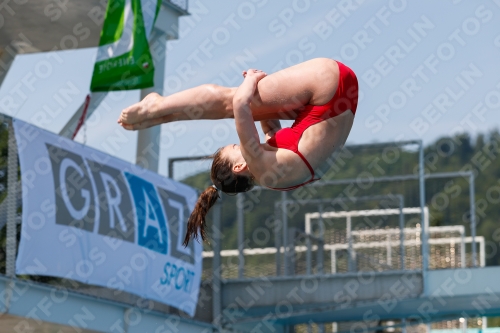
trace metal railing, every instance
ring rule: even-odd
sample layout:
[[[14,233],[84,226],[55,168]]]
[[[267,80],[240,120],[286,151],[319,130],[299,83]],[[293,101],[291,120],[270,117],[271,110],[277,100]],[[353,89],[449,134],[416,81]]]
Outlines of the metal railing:
[[[474,176],[472,172],[451,172],[431,174],[424,174],[423,145],[421,141],[404,141],[396,142],[349,146],[345,148],[386,147],[401,147],[409,145],[418,145],[418,174],[413,174],[390,176],[374,177],[369,180],[373,183],[411,181],[418,181],[419,207],[421,234],[422,268],[425,272],[429,267],[428,259],[429,247],[429,222],[425,212],[425,180],[461,177],[469,179],[470,217],[470,227],[472,247],[472,267],[477,266],[476,241],[475,199],[474,186]],[[287,192],[282,192],[280,202],[275,205],[275,216],[281,216],[281,230],[275,229],[275,250],[276,274],[280,274],[282,265],[287,275],[289,262],[285,259],[292,257],[287,253],[292,250],[290,245],[283,246],[282,244],[289,244],[289,231],[287,211],[289,202]],[[237,234],[238,278],[243,278],[245,274],[245,255],[246,251],[244,239],[245,217],[243,211],[245,203],[244,194],[238,194],[237,199],[237,210],[236,214]],[[311,188],[318,188],[330,186],[346,185],[355,183],[358,179],[341,179],[316,182],[307,186]],[[209,156],[202,156],[198,157],[184,157],[169,159],[169,176],[174,178],[174,162],[205,159]],[[400,253],[403,259],[406,248],[403,244],[404,240],[401,235]],[[401,210],[404,205],[403,196],[396,197],[400,201],[397,209]],[[400,224],[400,234],[404,226],[404,217],[401,213]],[[255,187],[251,192],[269,190],[262,187]],[[325,202],[333,203],[340,198],[324,199]],[[404,269],[406,263],[402,262],[400,266]],[[315,200],[304,200],[312,204]],[[301,200],[292,200],[297,203]],[[372,200],[377,197],[372,195]]]
[[[213,291],[220,290],[223,279],[246,279],[262,275],[266,276],[283,274],[290,275],[297,273],[308,275],[315,274],[339,274],[336,254],[347,250],[350,263],[347,271],[356,269],[355,265],[364,270],[363,262],[374,267],[370,269],[381,270],[408,269],[405,259],[409,250],[418,252],[419,256],[415,257],[415,265],[424,272],[429,269],[429,260],[430,246],[434,247],[446,245],[451,248],[458,244],[460,258],[453,261],[462,266],[466,264],[467,254],[463,249],[466,243],[471,243],[470,266],[476,267],[476,244],[478,240],[481,247],[480,253],[483,253],[484,239],[476,237],[474,178],[473,172],[452,172],[432,174],[424,174],[424,149],[422,141],[406,141],[402,142],[357,146],[354,147],[399,147],[410,145],[418,145],[418,172],[393,176],[384,175],[370,179],[372,184],[411,181],[418,181],[418,206],[414,212],[419,215],[419,230],[409,230],[418,233],[418,239],[406,240],[404,213],[404,196],[396,196],[397,205],[394,209],[400,216],[399,228],[387,232],[400,236],[396,240],[389,238],[380,243],[367,242],[365,248],[374,249],[386,249],[386,260],[380,260],[369,253],[363,253],[363,244],[352,242],[352,236],[361,235],[364,231],[350,229],[347,244],[327,244],[324,232],[316,236],[306,229],[303,236],[291,227],[288,220],[288,202],[290,194],[286,192],[281,193],[279,202],[274,205],[275,218],[280,219],[278,227],[272,227],[275,236],[274,247],[262,248],[245,248],[245,215],[244,209],[247,198],[269,189],[257,186],[249,193],[238,195],[234,217],[236,223],[237,247],[230,250],[222,250],[221,246],[222,236],[221,232],[222,203],[217,203],[213,209],[212,221],[214,228],[212,235],[213,251],[204,253],[205,258],[212,261],[210,266]],[[469,179],[470,217],[470,227],[471,237],[464,238],[462,233],[457,237],[450,237],[442,239],[429,239],[430,228],[425,206],[425,180],[461,177]],[[357,183],[357,178],[320,181],[310,184],[305,188],[313,191],[322,188]],[[249,272],[245,270],[245,256],[250,256],[257,253],[265,255],[266,260],[258,260],[258,268],[264,268],[259,272]],[[174,179],[174,162],[181,161],[206,159],[207,155],[200,157],[177,158],[169,160],[169,176]],[[338,198],[320,198],[326,202],[318,207],[318,218],[326,218],[323,212],[327,205],[326,201],[335,202]],[[213,304],[215,317],[221,313],[221,299],[214,297]],[[222,263],[228,258],[238,259],[231,262],[230,270]],[[399,255],[397,266],[391,265],[393,254]],[[304,267],[297,270],[297,260],[296,255],[300,255],[299,262],[305,262]],[[306,244],[295,244],[298,235],[299,239]],[[273,255],[276,268],[271,270]],[[426,282],[424,277],[422,288],[426,289]],[[310,204],[315,200],[305,200]],[[330,254],[330,260],[324,260]],[[315,257],[318,264],[313,264]],[[400,251],[393,251],[395,247]],[[483,266],[483,259],[479,259]]]
[[[428,252],[426,239],[427,235],[427,226],[424,224],[425,188],[424,161],[423,144],[421,140],[406,141],[349,146],[349,149],[353,148],[376,147],[401,147],[411,145],[418,145],[418,175],[403,175],[393,176],[375,177],[370,180],[374,183],[379,182],[386,182],[410,180],[419,180],[419,198],[421,211],[422,231],[423,242],[422,247],[422,252]],[[244,218],[242,210],[243,202],[242,194],[238,194],[238,201],[237,223],[238,227],[238,249],[239,253],[238,260],[238,277],[243,279],[244,273],[244,235]],[[288,192],[281,192],[281,199],[282,244],[288,244],[288,227],[287,206]],[[343,180],[323,181],[313,183],[308,186],[313,188],[356,183],[357,179],[341,179]],[[181,157],[169,159],[169,177],[174,178],[174,162],[181,161],[206,159],[207,155],[198,157]],[[289,257],[288,252],[290,248],[286,245],[284,248],[285,253],[284,258]],[[255,187],[252,191],[270,190],[269,189],[261,187]],[[280,237],[276,237],[276,247],[280,247]],[[423,266],[424,271],[428,268],[428,263],[424,261]],[[276,260],[278,267],[280,264],[280,259],[277,254]],[[285,260],[284,264],[285,272],[287,269],[287,263]],[[471,228],[473,223],[475,230],[475,223],[471,222]]]
[[[401,261],[415,263],[409,267],[405,265],[408,270],[421,269],[422,258],[420,251],[406,251],[404,257],[399,250],[402,243],[399,239],[391,239],[401,234],[400,229],[384,229],[356,230],[352,231],[352,236],[362,239],[367,236],[380,238],[377,240],[353,242],[350,246],[348,242],[336,243],[326,238],[327,234],[316,236],[308,234],[297,228],[291,228],[289,232],[290,246],[289,275],[334,274],[346,272],[401,270]],[[455,268],[471,267],[473,262],[471,251],[466,251],[467,245],[472,245],[472,237],[465,236],[465,229],[462,225],[452,226],[429,227],[429,246],[435,253],[429,256],[430,269]],[[284,248],[268,247],[260,248],[244,249],[244,256],[256,258],[252,261],[260,263],[245,271],[245,278],[268,276],[275,276],[277,271],[269,269],[273,265],[272,256],[277,254],[284,255]],[[406,228],[402,231],[405,236],[404,247],[408,249],[421,248],[421,228]],[[214,267],[223,267],[221,278],[226,279],[233,279],[238,278],[237,267],[229,267],[223,263],[217,265],[214,251],[203,251],[203,260],[213,260]],[[481,236],[477,236],[479,267],[485,267],[485,239]],[[239,252],[236,248],[229,250],[221,250],[219,258],[221,262],[229,258],[238,258]],[[208,278],[212,276],[211,267],[205,267],[204,277]],[[337,259],[338,253],[348,253],[347,258],[342,260]],[[448,253],[439,253],[439,250],[447,250]]]
[[[353,231],[352,228],[352,217],[357,216],[363,216],[386,215],[399,214],[399,225],[401,245],[400,247],[403,258],[405,249],[404,242],[403,231],[405,227],[404,215],[410,213],[420,213],[420,209],[416,209],[404,208],[404,200],[403,195],[395,194],[389,195],[379,195],[358,197],[340,198],[342,200],[346,200],[358,202],[378,200],[387,200],[397,202],[399,209],[389,209],[362,211],[325,212],[323,212],[324,205],[331,202],[331,199],[297,200],[287,200],[284,202],[277,202],[276,206],[284,204],[287,206],[294,203],[303,204],[318,204],[318,212],[305,214],[305,230],[306,234],[311,234],[312,230],[311,219],[318,218],[322,236],[324,236],[325,229],[323,219],[335,217],[346,217],[346,236],[349,244],[348,253],[349,271],[353,271],[352,264],[355,253],[352,248]],[[428,213],[427,218],[424,224],[428,225]],[[404,270],[404,260],[401,266]],[[287,270],[285,262],[285,271]]]

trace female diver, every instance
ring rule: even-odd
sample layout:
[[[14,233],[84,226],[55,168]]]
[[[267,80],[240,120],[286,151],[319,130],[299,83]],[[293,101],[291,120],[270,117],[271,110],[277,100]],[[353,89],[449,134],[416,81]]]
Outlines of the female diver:
[[[189,219],[184,245],[188,244],[191,237],[197,238],[200,231],[202,240],[206,240],[205,225],[205,216],[218,198],[218,190],[232,194],[251,190],[256,184],[273,189],[285,191],[292,190],[319,179],[316,175],[317,171],[327,169],[331,163],[331,159],[343,146],[352,127],[358,99],[358,85],[356,77],[351,69],[339,62],[324,57],[304,62],[269,75],[261,71],[251,69],[243,73],[244,81],[238,88],[230,88],[209,84],[196,87],[165,97],[152,93],[139,102],[123,110],[117,122],[126,129],[132,130],[141,129],[168,122],[184,120],[234,118],[240,143],[228,145],[214,152],[211,170],[211,179],[214,185],[209,187],[201,194]],[[259,121],[266,138],[266,143],[261,143],[254,121]],[[291,128],[281,128],[279,119],[295,119]]]

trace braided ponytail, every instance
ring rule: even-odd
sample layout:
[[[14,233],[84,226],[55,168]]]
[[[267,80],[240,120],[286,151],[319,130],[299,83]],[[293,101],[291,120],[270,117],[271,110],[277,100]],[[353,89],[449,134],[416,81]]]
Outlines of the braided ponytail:
[[[237,175],[232,172],[232,165],[230,161],[222,156],[222,148],[219,148],[212,156],[213,160],[210,177],[214,185],[207,188],[200,196],[193,211],[188,219],[187,230],[183,245],[187,246],[191,238],[198,239],[198,229],[204,242],[207,238],[205,228],[206,223],[205,218],[209,210],[215,203],[219,196],[218,189],[225,193],[234,194],[244,192],[251,190],[254,185],[253,178],[247,176]]]
[[[202,192],[196,203],[195,207],[188,220],[187,226],[187,230],[185,238],[183,244],[186,248],[192,236],[195,240],[198,240],[198,229],[200,232],[202,241],[205,241],[207,237],[205,229],[206,222],[205,218],[210,208],[214,205],[217,200],[219,196],[218,191],[215,187],[211,186]]]

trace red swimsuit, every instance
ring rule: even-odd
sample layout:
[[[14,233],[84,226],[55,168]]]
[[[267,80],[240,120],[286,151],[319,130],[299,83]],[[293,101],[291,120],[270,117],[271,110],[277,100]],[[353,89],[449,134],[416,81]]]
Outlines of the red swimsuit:
[[[315,174],[313,169],[307,159],[302,155],[298,149],[299,142],[304,131],[309,127],[322,121],[339,115],[348,110],[355,114],[358,100],[358,84],[357,79],[353,71],[348,67],[337,61],[340,73],[338,87],[335,94],[331,100],[325,104],[320,106],[308,105],[301,109],[291,128],[284,128],[280,130],[266,142],[271,146],[290,150],[296,153],[304,162],[308,168],[311,174],[311,179],[301,184],[284,188],[270,188],[276,190],[289,191],[320,179],[314,179]]]

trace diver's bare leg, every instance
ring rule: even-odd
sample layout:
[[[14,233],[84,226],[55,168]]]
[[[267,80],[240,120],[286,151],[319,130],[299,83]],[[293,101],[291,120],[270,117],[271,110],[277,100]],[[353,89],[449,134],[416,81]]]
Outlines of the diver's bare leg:
[[[148,95],[141,101],[126,108],[121,113],[117,122],[127,129],[140,129],[175,120],[215,119],[232,118],[232,99],[235,89],[210,84],[206,84],[163,97],[156,93],[152,93]]]
[[[269,75],[260,81],[251,106],[254,120],[281,119],[293,119],[294,115],[290,111],[295,110],[307,104],[321,105],[330,100],[335,92],[338,80],[338,67],[334,61],[329,59],[314,59],[309,61],[293,66]],[[141,129],[167,122],[183,120],[204,119],[220,119],[233,117],[232,101],[236,88],[229,88],[210,84],[206,84],[164,97],[154,93],[147,96],[141,101],[123,110],[118,121],[125,129]]]

